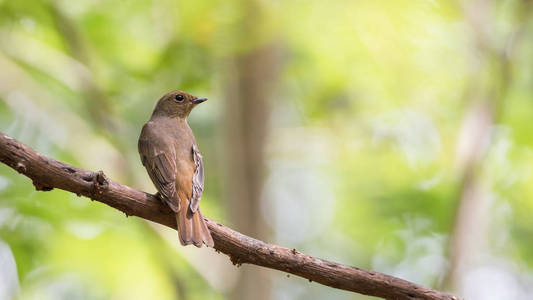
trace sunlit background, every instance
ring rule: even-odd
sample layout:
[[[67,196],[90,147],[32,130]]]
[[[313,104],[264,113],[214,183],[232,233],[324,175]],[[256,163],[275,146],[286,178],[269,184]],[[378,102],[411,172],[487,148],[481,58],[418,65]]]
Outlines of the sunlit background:
[[[374,1],[231,0],[208,1],[0,0],[0,130],[52,157],[86,169],[101,170],[116,181],[150,192],[156,192],[139,160],[136,143],[141,128],[160,96],[176,88],[210,99],[195,109],[189,119],[204,157],[207,185],[201,205],[205,215],[248,235],[337,262],[383,272],[472,300],[533,299],[533,16],[533,1],[506,0],[440,1],[436,0]],[[284,273],[245,265],[236,269],[225,256],[207,248],[180,247],[176,232],[63,191],[36,192],[28,179],[0,164],[0,299],[259,299],[376,299],[319,285]]]

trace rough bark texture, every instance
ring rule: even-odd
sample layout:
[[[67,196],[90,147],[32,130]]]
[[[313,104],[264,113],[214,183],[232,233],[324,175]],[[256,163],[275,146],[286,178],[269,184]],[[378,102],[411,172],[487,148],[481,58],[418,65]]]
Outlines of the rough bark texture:
[[[247,263],[287,272],[331,287],[388,299],[456,299],[456,298],[438,291],[429,289],[389,275],[348,266],[309,256],[296,250],[270,244],[251,238],[206,218],[210,230],[215,242],[215,249],[229,256],[230,260],[237,265]],[[47,191],[58,188],[104,203],[121,211],[130,216],[136,216],[176,229],[175,217],[169,208],[152,195],[115,182],[107,178],[102,171],[92,172],[63,163],[42,155],[29,147],[0,132],[0,161],[31,179],[36,190]]]

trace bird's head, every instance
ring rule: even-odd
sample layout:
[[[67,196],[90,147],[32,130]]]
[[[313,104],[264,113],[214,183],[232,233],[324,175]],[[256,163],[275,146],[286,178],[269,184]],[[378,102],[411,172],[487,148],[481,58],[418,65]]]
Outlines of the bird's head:
[[[194,107],[199,104],[207,100],[207,98],[200,98],[193,96],[188,93],[181,91],[172,91],[163,96],[158,102],[154,111],[154,115],[155,114],[171,117],[186,118]]]

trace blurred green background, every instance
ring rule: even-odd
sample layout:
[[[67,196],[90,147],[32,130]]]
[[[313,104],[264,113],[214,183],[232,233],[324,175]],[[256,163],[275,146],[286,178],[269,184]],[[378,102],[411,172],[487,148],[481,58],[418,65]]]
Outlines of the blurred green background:
[[[441,1],[437,0],[384,1],[252,0],[202,1],[0,0],[0,130],[52,157],[86,169],[101,170],[116,181],[150,192],[155,191],[139,160],[136,143],[142,125],[147,121],[158,98],[175,88],[211,99],[194,110],[189,119],[203,153],[206,171],[206,188],[202,202],[203,214],[251,236],[345,264],[372,269],[453,293],[465,299],[533,299],[533,149],[533,34],[532,1],[506,0]],[[180,247],[175,231],[121,213],[102,204],[61,191],[36,192],[28,179],[0,164],[0,299],[372,299],[364,296],[322,286],[284,273],[245,265],[236,269],[225,256],[206,248]]]

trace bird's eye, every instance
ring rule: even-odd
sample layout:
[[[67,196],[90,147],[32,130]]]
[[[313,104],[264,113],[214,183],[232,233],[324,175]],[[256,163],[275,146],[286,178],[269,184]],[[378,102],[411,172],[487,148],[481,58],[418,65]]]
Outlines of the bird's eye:
[[[175,96],[175,100],[179,102],[182,102],[184,100],[184,96],[182,94],[178,94]]]

